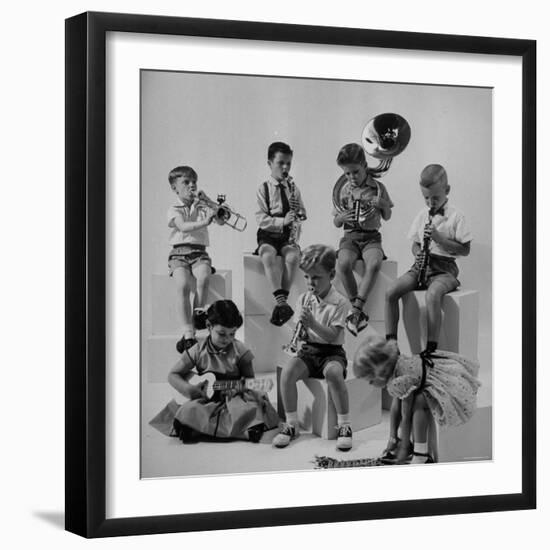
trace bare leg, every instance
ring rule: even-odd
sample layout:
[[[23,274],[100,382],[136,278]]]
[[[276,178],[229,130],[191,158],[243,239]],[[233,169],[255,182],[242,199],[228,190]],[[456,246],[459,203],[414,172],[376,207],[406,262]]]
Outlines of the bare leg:
[[[281,376],[281,394],[285,412],[293,412],[297,411],[297,389],[296,385],[298,380],[308,378],[308,372],[307,367],[301,359],[297,358],[293,358],[289,362],[283,369]]]
[[[438,342],[440,332],[442,315],[441,310],[443,296],[457,287],[456,279],[449,277],[438,278],[432,281],[426,292],[427,321],[428,325],[427,329],[427,341]]]
[[[419,393],[415,400],[413,410],[413,432],[415,444],[419,443],[423,444],[427,443],[428,419],[427,415],[429,411],[426,401],[422,393]]]
[[[343,285],[349,300],[351,300],[357,296],[357,286],[353,270],[354,265],[358,258],[357,253],[351,250],[345,249],[338,250],[338,255],[336,269],[337,274]]]
[[[337,414],[349,414],[349,398],[343,374],[344,370],[342,365],[336,361],[329,361],[326,365],[323,371],[331,397],[334,403]]]
[[[399,300],[402,296],[415,289],[417,284],[416,277],[414,274],[407,272],[396,280],[392,282],[386,293],[385,308],[385,318],[386,334],[397,334],[399,319]]]
[[[360,282],[357,295],[366,301],[375,282],[383,260],[383,253],[381,249],[375,248],[365,249],[363,253],[363,259],[365,268],[364,270],[364,274]]]
[[[191,293],[195,291],[196,285],[196,281],[191,271],[183,267],[181,267],[174,270],[173,274],[173,278],[176,284],[176,309],[178,317],[182,325],[183,333],[188,332],[190,337],[193,335],[192,322],[192,310],[190,297]]]
[[[207,263],[203,262],[195,265],[193,269],[193,274],[196,278],[196,282],[195,307],[204,307],[208,294],[211,271],[211,266]]]
[[[263,263],[266,276],[274,290],[281,288],[281,273],[279,267],[279,262],[275,248],[268,244],[263,244],[260,248],[259,253],[262,263]]]
[[[294,246],[286,246],[281,249],[283,260],[283,269],[281,281],[281,289],[289,291],[293,281],[299,264],[300,256],[300,252],[298,248]]]
[[[428,431],[430,423],[431,414],[424,396],[422,393],[419,393],[415,400],[413,411],[414,452],[413,458],[411,462],[413,464],[421,464],[432,461],[429,456],[428,451]]]

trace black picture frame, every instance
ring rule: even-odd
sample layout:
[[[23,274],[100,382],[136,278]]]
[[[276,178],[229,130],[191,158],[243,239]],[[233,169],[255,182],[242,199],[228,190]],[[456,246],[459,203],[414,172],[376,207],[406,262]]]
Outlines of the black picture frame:
[[[536,264],[536,41],[526,40],[296,25],[90,12],[66,19],[66,530],[87,537],[98,537],[331,522],[528,509],[535,508],[536,502]],[[520,493],[438,499],[331,505],[176,515],[106,519],[106,299],[106,109],[106,35],[109,31],[289,42],[515,56],[522,61],[522,281],[522,489]]]

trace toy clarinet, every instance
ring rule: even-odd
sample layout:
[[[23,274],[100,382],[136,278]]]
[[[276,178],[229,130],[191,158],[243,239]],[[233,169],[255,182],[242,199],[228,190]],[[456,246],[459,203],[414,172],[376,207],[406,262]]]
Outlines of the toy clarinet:
[[[431,238],[424,233],[422,248],[422,262],[420,266],[417,279],[419,289],[425,289],[427,286],[427,271],[429,263],[429,253]],[[431,225],[435,212],[433,207],[429,211],[428,223],[426,224],[425,228]]]
[[[283,351],[292,357],[296,357],[304,342],[304,338],[305,328],[302,321],[298,321],[291,340],[287,345],[283,346]],[[308,291],[304,300],[303,309],[311,309],[312,304],[315,302],[319,302],[319,297],[312,291]]]
[[[289,200],[289,204],[291,209],[295,214],[295,218],[291,226],[289,238],[289,244],[298,244],[299,239],[300,237],[302,220],[300,216],[300,209],[299,202],[296,195],[296,188],[293,179],[285,173],[284,176],[286,179],[290,193]]]

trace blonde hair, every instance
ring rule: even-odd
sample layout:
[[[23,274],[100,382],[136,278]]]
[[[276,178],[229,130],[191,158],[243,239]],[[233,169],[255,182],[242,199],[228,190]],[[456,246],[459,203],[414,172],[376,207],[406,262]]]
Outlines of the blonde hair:
[[[393,366],[398,356],[397,344],[395,340],[388,340],[378,335],[369,335],[362,342],[356,352],[353,361],[353,371],[356,377],[372,379],[381,377],[384,367]]]
[[[303,250],[300,262],[300,267],[304,272],[314,268],[318,265],[321,265],[327,272],[331,272],[335,269],[336,261],[336,253],[334,249],[326,245],[321,244],[311,245]]]
[[[448,185],[448,179],[446,171],[442,165],[436,164],[430,164],[425,167],[422,171],[420,177],[420,186],[425,188],[429,188],[435,185],[439,184]]]

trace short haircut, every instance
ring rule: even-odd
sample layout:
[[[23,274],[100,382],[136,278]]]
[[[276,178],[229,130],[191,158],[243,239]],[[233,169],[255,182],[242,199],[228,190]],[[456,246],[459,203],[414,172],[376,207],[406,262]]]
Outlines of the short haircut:
[[[196,181],[197,181],[198,177],[197,173],[192,167],[188,166],[178,166],[170,171],[168,178],[170,185],[171,185],[175,182],[177,178],[182,177],[187,177]]]
[[[311,245],[303,250],[300,262],[300,268],[305,271],[312,269],[319,265],[320,265],[328,272],[335,270],[336,260],[336,253],[334,249],[326,245],[320,244],[315,245]]]
[[[229,300],[218,300],[211,304],[207,311],[207,319],[211,326],[220,325],[229,328],[240,328],[243,323],[243,319],[237,307],[233,301]]]
[[[397,347],[395,341],[389,341],[378,335],[372,335],[365,338],[356,351],[353,362],[353,371],[357,378],[376,378],[380,368],[387,364],[389,360],[393,360],[397,359]]]
[[[448,180],[446,171],[442,165],[436,164],[430,164],[425,167],[422,171],[420,177],[420,186],[425,188],[429,188],[435,185],[439,184],[448,185]]]
[[[359,164],[367,166],[367,161],[365,153],[363,148],[359,144],[355,143],[350,143],[343,146],[338,153],[336,161],[339,166],[353,164]]]
[[[283,142],[274,142],[269,145],[267,155],[269,160],[273,160],[277,153],[279,152],[286,155],[293,155],[293,152],[289,145]]]

